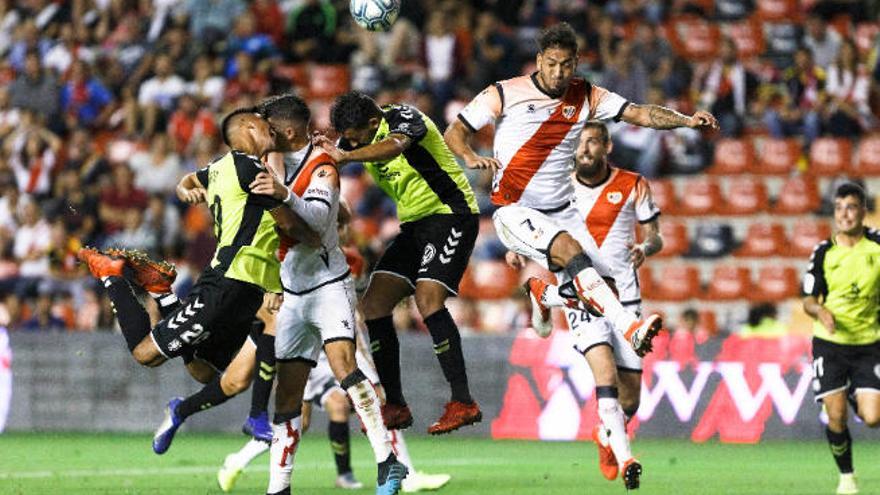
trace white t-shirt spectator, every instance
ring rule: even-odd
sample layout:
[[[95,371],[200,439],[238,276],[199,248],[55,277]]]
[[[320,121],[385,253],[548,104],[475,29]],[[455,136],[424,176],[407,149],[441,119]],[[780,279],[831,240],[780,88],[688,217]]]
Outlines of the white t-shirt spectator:
[[[168,193],[174,190],[179,179],[182,174],[181,160],[178,154],[170,151],[161,163],[154,163],[153,154],[148,150],[135,153],[129,161],[129,165],[135,176],[135,186],[149,193]]]
[[[209,104],[211,108],[215,109],[219,108],[222,102],[225,88],[225,81],[222,77],[214,76],[202,81],[191,81],[186,84],[186,93],[193,95],[199,98],[203,101]]]
[[[32,225],[21,225],[16,232],[13,248],[13,256],[20,261],[20,275],[27,277],[47,276],[50,272],[50,264],[48,254],[51,244],[51,230],[49,225],[43,218]],[[24,260],[28,255],[34,252],[43,253],[39,258]]]
[[[164,79],[160,79],[156,77],[149,79],[142,84],[139,91],[138,100],[139,105],[144,106],[154,104],[167,111],[172,109],[173,104],[176,98],[183,94],[186,88],[186,83],[180,76],[174,75],[170,75]]]

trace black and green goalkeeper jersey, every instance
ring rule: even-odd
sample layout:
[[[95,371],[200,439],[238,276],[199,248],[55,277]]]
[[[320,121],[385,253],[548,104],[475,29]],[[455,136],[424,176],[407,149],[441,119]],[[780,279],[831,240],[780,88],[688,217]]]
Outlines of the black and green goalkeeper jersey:
[[[458,164],[433,121],[412,106],[399,104],[382,107],[383,118],[371,144],[383,140],[390,134],[402,134],[412,139],[411,145],[400,155],[386,162],[367,162],[365,166],[381,189],[395,201],[400,223],[412,222],[433,214],[478,214],[479,210],[473,191],[462,169]]]
[[[249,186],[259,172],[266,170],[258,158],[233,150],[197,172],[197,178],[207,189],[207,201],[214,219],[214,227],[218,245],[209,267],[223,272],[225,277],[258,285],[267,291],[280,293],[282,289],[280,279],[280,265],[276,255],[279,244],[279,237],[275,229],[275,222],[268,210],[282,204],[269,196],[250,193]]]
[[[864,237],[851,248],[836,243],[833,237],[818,244],[813,251],[808,269],[803,281],[803,294],[817,297],[833,316],[835,321],[835,332],[831,333],[818,321],[814,321],[814,336],[821,339],[843,345],[862,345],[871,344],[880,340],[880,324],[877,319],[880,314],[880,232],[866,228]]]

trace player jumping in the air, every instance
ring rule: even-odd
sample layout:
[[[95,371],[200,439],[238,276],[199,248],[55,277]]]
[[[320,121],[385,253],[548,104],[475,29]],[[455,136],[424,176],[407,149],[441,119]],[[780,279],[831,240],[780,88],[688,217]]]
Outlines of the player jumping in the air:
[[[662,326],[660,317],[653,314],[642,320],[622,306],[604,278],[613,275],[599,255],[596,244],[589,234],[577,209],[572,206],[573,186],[570,176],[578,138],[586,121],[594,119],[614,119],[657,129],[670,129],[678,127],[714,128],[718,125],[711,114],[700,111],[689,117],[662,106],[633,104],[616,94],[574,75],[577,62],[577,37],[568,23],[560,23],[543,30],[538,39],[537,71],[532,74],[498,82],[484,90],[466,106],[444,134],[450,149],[471,168],[489,169],[494,172],[492,202],[500,207],[493,216],[498,237],[514,253],[530,258],[555,272],[564,285],[594,311],[605,316],[617,331],[622,332],[639,356],[649,352],[652,339]],[[478,156],[468,143],[469,136],[489,124],[495,124],[494,157]]]
[[[638,174],[611,166],[607,161],[612,145],[607,126],[599,121],[588,121],[584,125],[575,155],[574,199],[573,204],[597,245],[599,254],[607,263],[615,280],[622,306],[638,314],[642,313],[637,271],[647,257],[661,251],[662,242],[659,232],[659,211],[653,202],[647,181]],[[526,285],[533,305],[532,324],[541,336],[551,332],[550,307],[563,307],[573,338],[575,349],[586,357],[595,381],[600,423],[596,425],[593,435],[599,449],[600,470],[607,479],[614,480],[620,471],[627,489],[639,488],[641,465],[632,455],[625,425],[638,411],[641,387],[642,361],[622,335],[614,330],[606,318],[598,317],[579,307],[578,300],[561,297],[557,287],[532,277]],[[636,225],[642,230],[643,243],[635,244]],[[517,256],[513,261],[518,268],[526,261]]]

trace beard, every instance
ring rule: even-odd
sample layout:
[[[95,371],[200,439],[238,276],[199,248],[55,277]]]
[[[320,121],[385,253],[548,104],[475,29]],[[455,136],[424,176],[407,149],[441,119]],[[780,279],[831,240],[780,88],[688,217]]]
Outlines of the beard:
[[[596,159],[588,160],[578,160],[576,166],[577,164],[576,172],[578,176],[585,177],[593,177],[599,173],[604,168],[605,160]]]

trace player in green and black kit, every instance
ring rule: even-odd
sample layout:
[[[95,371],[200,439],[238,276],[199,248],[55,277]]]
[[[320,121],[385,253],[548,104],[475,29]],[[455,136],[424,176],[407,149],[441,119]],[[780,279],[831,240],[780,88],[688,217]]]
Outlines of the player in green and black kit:
[[[402,393],[399,357],[399,345],[392,319],[393,308],[405,297],[414,294],[417,307],[434,340],[434,350],[453,392],[442,417],[427,430],[432,434],[446,433],[481,420],[480,408],[470,395],[458,328],[445,306],[446,297],[457,294],[459,283],[468,263],[478,232],[478,207],[472,190],[463,171],[448,148],[435,124],[416,108],[408,105],[389,105],[381,108],[368,96],[358,92],[350,92],[337,98],[331,110],[331,123],[340,135],[339,149],[326,139],[317,141],[337,163],[363,162],[379,187],[396,202],[401,232],[388,247],[372,274],[362,305],[370,337],[372,354],[388,399],[382,413],[388,429],[404,429],[412,424],[412,416]]]
[[[813,345],[813,384],[816,400],[822,402],[828,416],[827,435],[831,450],[840,472],[837,494],[858,494],[853,471],[851,439],[847,426],[847,401],[852,401],[855,412],[869,428],[880,427],[880,322],[880,232],[865,227],[863,221],[866,214],[866,194],[857,184],[847,183],[837,189],[834,200],[835,235],[815,246],[803,284],[803,308],[815,319]]]

